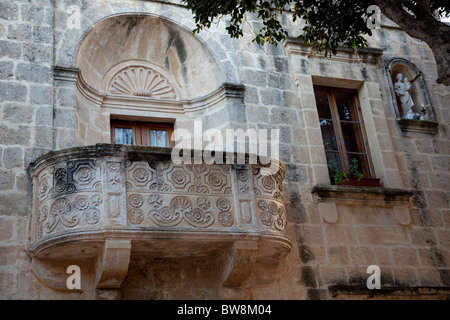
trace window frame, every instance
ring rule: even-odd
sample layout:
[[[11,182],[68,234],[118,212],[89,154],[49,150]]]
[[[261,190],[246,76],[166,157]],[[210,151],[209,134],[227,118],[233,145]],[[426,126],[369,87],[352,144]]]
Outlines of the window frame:
[[[327,94],[328,102],[332,118],[332,122],[338,148],[337,154],[341,162],[343,172],[348,174],[350,165],[347,156],[349,154],[363,155],[367,157],[367,163],[369,172],[369,176],[364,176],[367,178],[375,178],[375,173],[371,155],[365,126],[360,102],[357,90],[319,85],[314,85],[313,88],[315,94],[316,89],[324,90]],[[354,99],[356,114],[358,118],[358,121],[347,121],[350,123],[358,123],[360,127],[362,143],[365,152],[357,152],[347,151],[345,145],[345,141],[341,125],[341,121],[347,122],[344,120],[340,120],[339,113],[335,95],[336,92],[351,94]],[[316,108],[317,106],[317,99],[316,101]],[[325,154],[327,151],[325,147]]]
[[[111,135],[111,142],[115,144],[115,128],[131,128],[133,131],[133,145],[149,146],[150,138],[148,134],[149,130],[163,130],[167,131],[166,139],[167,139],[166,143],[168,147],[174,147],[174,141],[171,140],[171,137],[174,130],[173,123],[162,123],[148,122],[134,121],[115,119],[110,119]]]

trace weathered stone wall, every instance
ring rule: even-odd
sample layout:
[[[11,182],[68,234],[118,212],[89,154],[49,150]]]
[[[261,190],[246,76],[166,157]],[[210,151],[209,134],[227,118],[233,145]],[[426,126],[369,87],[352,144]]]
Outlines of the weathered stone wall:
[[[365,297],[360,289],[365,286],[367,265],[379,265],[382,272],[382,288],[431,287],[442,288],[450,286],[450,238],[449,181],[450,175],[449,110],[450,88],[434,83],[437,76],[433,55],[427,45],[414,39],[388,21],[369,40],[370,46],[384,51],[362,52],[359,60],[347,52],[340,52],[338,56],[327,59],[311,55],[308,49],[292,41],[276,46],[259,46],[252,41],[253,34],[249,27],[241,39],[230,39],[226,33],[222,21],[210,29],[195,35],[217,63],[222,82],[245,85],[243,105],[236,99],[212,111],[204,110],[176,120],[191,129],[196,118],[211,126],[280,129],[280,159],[285,165],[284,195],[289,235],[294,245],[282,266],[278,281],[272,285],[259,288],[248,288],[242,298],[265,299],[329,299],[335,297]],[[186,31],[195,27],[190,13],[178,5],[147,1],[16,0],[0,2],[0,299],[38,299],[79,298],[81,293],[53,291],[37,281],[31,271],[31,261],[27,253],[31,207],[31,186],[26,170],[29,163],[50,150],[107,141],[109,135],[104,117],[90,118],[100,106],[78,95],[77,84],[76,58],[83,40],[104,19],[124,14],[160,17],[178,25]],[[382,180],[383,187],[410,190],[413,194],[410,201],[388,201],[368,191],[364,200],[342,195],[330,197],[311,192],[315,184],[330,185],[313,91],[313,84],[348,87],[358,90],[376,173]],[[203,258],[185,264],[181,261],[157,260],[146,261],[132,258],[128,275],[123,284],[123,298],[165,299],[170,298],[219,298],[224,296],[217,280],[209,273]],[[413,63],[422,73],[431,102],[434,119],[439,124],[436,133],[403,132],[398,124],[385,66],[393,57],[401,57]],[[68,6],[74,4],[81,8],[81,29],[67,30]],[[256,28],[260,24],[250,18],[249,23]],[[295,26],[289,26],[295,36]]]
[[[0,244],[0,289],[2,298],[23,298],[32,297],[35,293],[35,281],[30,271],[30,264],[26,253],[31,193],[30,185],[26,170],[28,163],[40,155],[54,148],[53,123],[54,118],[53,109],[54,92],[52,71],[53,65],[53,1],[0,1],[0,94],[1,98],[0,135]]]

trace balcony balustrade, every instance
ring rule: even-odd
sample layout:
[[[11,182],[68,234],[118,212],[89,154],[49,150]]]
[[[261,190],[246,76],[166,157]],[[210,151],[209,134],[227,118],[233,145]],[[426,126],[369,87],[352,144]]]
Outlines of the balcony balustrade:
[[[214,260],[223,287],[239,287],[246,281],[256,285],[262,285],[275,281],[282,258],[291,250],[291,243],[287,233],[287,223],[282,194],[284,167],[280,163],[277,172],[271,175],[264,174],[264,166],[260,164],[176,164],[171,161],[171,149],[104,144],[80,147],[51,152],[39,158],[29,166],[29,173],[32,180],[33,196],[29,251],[35,275],[52,288],[66,290],[65,275],[61,275],[61,266],[69,262],[88,266],[93,271],[86,281],[84,291],[94,290],[106,296],[118,291],[126,275],[131,255],[154,258],[169,258],[197,256],[208,256]]]

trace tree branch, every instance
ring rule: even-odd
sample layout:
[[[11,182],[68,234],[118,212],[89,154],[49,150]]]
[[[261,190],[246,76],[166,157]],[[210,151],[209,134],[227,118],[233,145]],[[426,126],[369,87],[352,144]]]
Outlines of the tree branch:
[[[419,19],[415,18],[406,12],[399,1],[391,0],[373,0],[374,3],[378,5],[385,16],[399,25],[409,36],[420,39],[428,44],[434,55],[438,70],[438,76],[437,83],[442,83],[446,85],[450,85],[450,26],[447,25],[435,19],[429,10],[428,16],[424,11],[424,16]]]

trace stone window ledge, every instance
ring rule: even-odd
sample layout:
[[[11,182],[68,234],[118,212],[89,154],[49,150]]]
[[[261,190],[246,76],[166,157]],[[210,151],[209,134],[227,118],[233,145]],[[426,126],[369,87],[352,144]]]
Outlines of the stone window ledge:
[[[377,201],[390,202],[396,201],[401,202],[408,202],[413,193],[412,191],[401,189],[378,187],[365,187],[347,186],[325,185],[315,185],[312,189],[312,193],[317,195],[320,200],[332,199],[351,200]]]
[[[337,207],[337,203],[353,206],[360,206],[381,207],[390,208],[398,223],[403,226],[408,226],[411,222],[411,218],[409,210],[409,198],[414,194],[411,191],[400,189],[377,187],[364,187],[346,186],[324,185],[315,185],[311,192],[317,196],[318,208],[320,215],[326,223],[333,224],[337,222],[339,218],[339,212]]]
[[[383,287],[380,289],[369,290],[366,286],[354,285],[336,285],[328,287],[333,298],[338,299],[354,298],[363,299],[383,299],[387,300],[392,299],[402,299],[406,300],[415,299],[415,300],[419,299],[448,300],[450,297],[450,287],[425,287],[427,286],[419,287]]]
[[[439,123],[434,121],[421,120],[405,119],[397,119],[397,122],[401,129],[403,133],[416,133],[433,134],[437,133]]]

